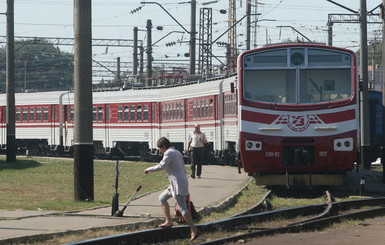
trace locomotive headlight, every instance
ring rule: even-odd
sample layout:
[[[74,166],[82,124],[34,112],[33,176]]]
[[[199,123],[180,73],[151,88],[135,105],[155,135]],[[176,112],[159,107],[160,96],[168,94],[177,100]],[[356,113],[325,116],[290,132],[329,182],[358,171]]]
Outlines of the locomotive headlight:
[[[334,150],[337,151],[352,151],[353,149],[353,139],[351,138],[343,138],[341,139],[335,139],[334,142]]]
[[[258,151],[262,150],[262,142],[258,141],[246,140],[245,143],[245,150],[248,151]]]

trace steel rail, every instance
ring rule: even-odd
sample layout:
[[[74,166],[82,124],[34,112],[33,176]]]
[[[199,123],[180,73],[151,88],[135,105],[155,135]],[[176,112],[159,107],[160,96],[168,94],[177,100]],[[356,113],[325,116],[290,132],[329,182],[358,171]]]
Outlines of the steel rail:
[[[271,211],[261,213],[236,216],[204,224],[200,224],[196,225],[198,229],[204,233],[214,232],[220,230],[235,230],[239,227],[243,227],[256,222],[263,222],[280,218],[290,219],[291,218],[312,215],[317,215],[318,217],[283,227],[275,228],[248,228],[256,231],[202,243],[199,244],[222,244],[226,242],[236,241],[240,239],[244,239],[273,234],[304,231],[327,226],[345,219],[362,219],[385,215],[385,197],[380,198],[374,198],[337,202],[332,202],[328,204],[322,204]],[[166,229],[152,229],[105,237],[73,243],[70,244],[90,244],[94,245],[99,244],[130,244],[155,243],[159,243],[175,239],[188,237],[190,232],[188,226],[184,225]],[[362,211],[340,215],[333,215],[334,213],[355,208],[363,207],[364,206],[380,206],[380,208],[374,208],[370,210]]]

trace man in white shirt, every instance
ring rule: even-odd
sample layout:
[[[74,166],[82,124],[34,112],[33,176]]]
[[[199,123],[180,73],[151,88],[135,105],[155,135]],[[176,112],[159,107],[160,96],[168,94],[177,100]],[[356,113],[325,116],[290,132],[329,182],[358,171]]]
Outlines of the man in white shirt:
[[[190,241],[195,240],[200,234],[193,222],[191,214],[187,207],[186,198],[189,194],[188,181],[185,170],[184,166],[184,162],[182,154],[174,148],[170,146],[170,142],[167,138],[163,137],[158,140],[157,146],[162,154],[163,152],[163,158],[159,164],[148,168],[144,170],[145,175],[151,172],[155,172],[165,170],[170,181],[170,185],[159,197],[162,207],[164,213],[166,218],[165,222],[158,227],[163,228],[170,228],[172,225],[172,221],[170,211],[170,207],[167,201],[169,198],[174,197],[176,200],[180,211],[189,227],[190,227],[191,233]]]
[[[200,125],[195,123],[194,127],[194,131],[190,133],[188,140],[188,144],[186,152],[188,153],[191,152],[191,169],[192,173],[190,177],[195,178],[195,169],[197,170],[196,173],[199,179],[200,178],[201,178],[204,149],[204,144],[208,143],[207,142],[206,134],[200,131]]]

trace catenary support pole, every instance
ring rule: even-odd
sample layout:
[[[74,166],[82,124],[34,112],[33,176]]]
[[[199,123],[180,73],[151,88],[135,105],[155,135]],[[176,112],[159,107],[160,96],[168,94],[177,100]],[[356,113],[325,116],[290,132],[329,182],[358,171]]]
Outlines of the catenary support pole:
[[[91,5],[91,0],[74,0],[74,89],[75,122],[74,135],[74,200],[81,201],[94,200],[94,179],[93,156],[92,106],[92,58]]]
[[[146,49],[147,57],[147,72],[146,87],[151,87],[152,85],[152,73],[153,75],[152,68],[152,21],[149,19],[148,18],[146,27],[147,31],[147,51]]]
[[[16,162],[16,141],[15,118],[15,74],[14,68],[15,64],[14,59],[14,0],[7,0],[7,21],[6,60],[6,92],[7,108],[6,112],[7,132],[7,142],[6,161],[10,163],[12,162]]]
[[[384,67],[385,61],[385,42],[383,41],[382,44],[382,62],[383,66],[382,73],[382,130],[383,136],[381,160],[382,165],[383,169],[383,183],[385,183],[385,71]],[[380,8],[382,21],[382,40],[383,40],[385,40],[385,0],[382,0],[382,4]]]
[[[194,75],[195,73],[196,53],[196,0],[192,0],[191,3],[191,18],[190,37],[190,48],[189,52],[190,66],[190,75]]]
[[[368,161],[368,157],[370,145],[369,117],[368,94],[368,57],[367,34],[367,13],[366,0],[360,0],[360,28],[361,32],[360,37],[360,76],[362,83],[362,88],[360,100],[361,114],[360,120],[361,130],[361,163],[364,168],[370,169],[370,164],[372,164]]]
[[[137,75],[138,69],[138,27],[134,27],[133,30],[133,76],[135,77]]]

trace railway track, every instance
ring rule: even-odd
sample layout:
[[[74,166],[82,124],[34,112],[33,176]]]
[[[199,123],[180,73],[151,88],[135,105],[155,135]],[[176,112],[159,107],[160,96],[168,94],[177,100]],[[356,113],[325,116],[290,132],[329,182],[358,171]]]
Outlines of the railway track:
[[[267,211],[271,206],[269,199],[272,192],[268,192],[258,204],[246,211],[229,218],[203,224],[196,225],[203,234],[201,239],[198,238],[197,243],[202,244],[222,244],[251,238],[261,236],[284,233],[310,231],[327,227],[334,223],[350,219],[365,219],[385,215],[385,197],[365,199],[337,202],[333,202],[330,194],[326,192],[328,203],[279,210]],[[91,245],[102,244],[173,244],[173,241],[180,239],[186,240],[190,232],[188,226],[178,226],[168,229],[152,229],[83,241],[70,244],[89,244]],[[211,241],[205,241],[204,238],[211,238]],[[214,239],[211,237],[221,237]]]

